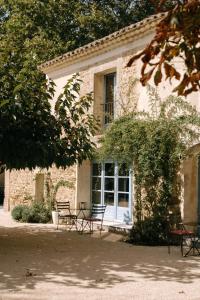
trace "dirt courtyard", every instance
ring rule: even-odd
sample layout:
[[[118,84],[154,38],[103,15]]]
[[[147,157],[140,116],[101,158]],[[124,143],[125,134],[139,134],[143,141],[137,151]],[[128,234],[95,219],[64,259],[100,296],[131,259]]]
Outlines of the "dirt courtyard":
[[[8,214],[0,212],[0,300],[15,299],[53,300],[74,299],[126,299],[163,300],[167,299],[200,300],[200,257],[192,257],[182,258],[179,249],[172,247],[172,254],[168,255],[166,247],[148,247],[134,246],[117,241],[116,234],[104,233],[102,239],[63,230],[57,230],[51,225],[23,225],[12,222]]]

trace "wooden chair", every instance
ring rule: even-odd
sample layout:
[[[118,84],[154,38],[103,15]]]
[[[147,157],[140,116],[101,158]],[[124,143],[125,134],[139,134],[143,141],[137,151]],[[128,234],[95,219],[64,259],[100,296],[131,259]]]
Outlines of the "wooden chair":
[[[58,211],[58,224],[59,226],[59,220],[65,220],[67,225],[69,228],[69,230],[71,230],[74,226],[77,231],[77,215],[72,213],[70,207],[70,202],[68,201],[56,201],[56,211]],[[58,226],[56,227],[58,228]]]
[[[96,222],[100,222],[100,236],[103,228],[103,220],[106,207],[106,205],[93,204],[92,206],[91,213],[89,217],[84,217],[82,220],[82,232],[83,234],[84,230],[88,228],[90,233],[93,233],[94,229],[94,223]]]

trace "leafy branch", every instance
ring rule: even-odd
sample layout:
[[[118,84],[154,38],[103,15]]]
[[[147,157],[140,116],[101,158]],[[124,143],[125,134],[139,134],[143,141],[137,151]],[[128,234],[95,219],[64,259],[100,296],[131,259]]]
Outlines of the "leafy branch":
[[[176,85],[173,91],[180,95],[186,96],[192,92],[196,92],[200,90],[200,50],[199,46],[200,28],[200,0],[185,0],[183,1],[175,1],[176,5],[168,11],[156,27],[156,33],[153,39],[146,47],[146,48],[135,55],[129,60],[127,66],[131,66],[135,60],[141,58],[143,63],[140,80],[143,86],[153,77],[155,85],[159,85],[164,80],[170,79],[170,83],[174,79],[180,82]],[[182,63],[182,69],[183,73],[182,75],[176,64],[178,60]],[[160,1],[161,7],[166,1]]]

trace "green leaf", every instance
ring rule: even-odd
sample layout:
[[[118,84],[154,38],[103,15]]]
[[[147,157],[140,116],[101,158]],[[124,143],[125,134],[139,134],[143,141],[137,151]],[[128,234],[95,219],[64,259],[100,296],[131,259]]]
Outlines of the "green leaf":
[[[9,100],[1,100],[0,103],[0,108],[7,104],[8,102],[9,104]]]
[[[162,78],[162,73],[160,69],[158,69],[155,74],[154,78],[154,82],[156,86],[161,82]]]

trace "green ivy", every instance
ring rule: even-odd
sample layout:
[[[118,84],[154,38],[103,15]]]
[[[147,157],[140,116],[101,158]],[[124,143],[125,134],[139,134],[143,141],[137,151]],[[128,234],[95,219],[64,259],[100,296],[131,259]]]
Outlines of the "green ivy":
[[[56,208],[56,199],[57,193],[60,187],[65,187],[71,189],[75,188],[74,187],[74,183],[67,180],[61,179],[58,182],[54,183],[51,177],[51,173],[49,171],[46,175],[45,185],[46,193],[45,202],[46,200],[47,205],[51,210],[55,210]]]
[[[100,160],[104,160],[108,157],[120,163],[126,163],[133,166],[135,184],[134,207],[134,232],[140,232],[139,236],[139,240],[152,244],[156,238],[158,243],[162,242],[165,238],[163,234],[163,229],[166,224],[166,220],[169,210],[179,213],[179,206],[181,194],[181,178],[180,173],[182,161],[186,157],[188,148],[195,142],[199,141],[200,121],[200,116],[196,110],[186,101],[179,97],[170,96],[166,100],[162,102],[156,93],[150,93],[150,113],[133,112],[126,115],[115,120],[110,127],[106,130],[104,138],[102,140],[102,146],[98,155]],[[152,234],[151,242],[145,237],[149,236],[145,229],[150,227],[146,224],[151,224],[151,231],[154,227],[155,234]]]

